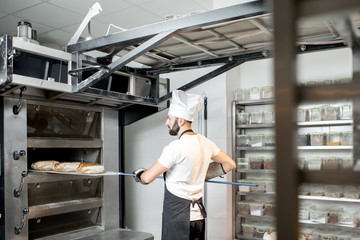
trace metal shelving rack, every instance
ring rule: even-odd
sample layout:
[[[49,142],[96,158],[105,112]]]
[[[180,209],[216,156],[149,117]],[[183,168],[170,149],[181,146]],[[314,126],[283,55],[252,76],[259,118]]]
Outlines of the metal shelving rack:
[[[274,24],[274,60],[275,86],[276,138],[277,146],[276,151],[277,167],[276,171],[277,187],[277,205],[282,207],[277,209],[277,240],[297,239],[299,230],[298,213],[298,201],[297,190],[300,183],[360,184],[360,173],[351,171],[339,171],[331,173],[308,171],[309,172],[299,171],[296,166],[297,162],[296,131],[296,109],[300,102],[307,101],[325,101],[352,98],[354,107],[354,147],[353,151],[354,159],[359,159],[360,149],[357,145],[360,139],[359,129],[357,129],[360,119],[359,101],[360,75],[360,57],[359,30],[347,19],[349,12],[360,7],[360,2],[355,0],[337,1],[330,1],[318,0],[314,1],[306,0],[299,1],[291,0],[273,0]],[[344,33],[348,45],[353,49],[353,70],[352,83],[336,86],[306,87],[298,87],[296,79],[296,44],[297,36],[296,29],[299,18],[321,14],[329,14],[342,18],[343,23],[337,30]],[[339,17],[336,13],[344,14]]]

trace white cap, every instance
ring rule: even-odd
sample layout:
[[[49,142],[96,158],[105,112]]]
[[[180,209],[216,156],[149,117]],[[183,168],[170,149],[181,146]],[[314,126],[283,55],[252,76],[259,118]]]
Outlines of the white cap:
[[[200,95],[188,93],[186,93],[180,90],[174,90],[172,93],[172,102],[170,106],[168,114],[174,116],[174,117],[183,118],[189,121],[193,121],[194,119],[195,114],[202,108],[203,104],[203,99]]]

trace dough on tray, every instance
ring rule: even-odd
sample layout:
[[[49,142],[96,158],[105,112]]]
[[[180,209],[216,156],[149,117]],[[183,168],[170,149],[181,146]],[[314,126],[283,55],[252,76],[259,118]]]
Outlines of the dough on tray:
[[[88,174],[95,174],[102,173],[106,170],[104,170],[104,166],[100,164],[92,163],[83,163],[79,165],[79,166],[76,170],[76,172]]]
[[[54,170],[54,165],[60,162],[56,161],[57,160],[40,160],[42,161],[37,161],[31,164],[31,168],[37,170],[44,170],[42,171],[48,170],[46,171],[50,170]]]

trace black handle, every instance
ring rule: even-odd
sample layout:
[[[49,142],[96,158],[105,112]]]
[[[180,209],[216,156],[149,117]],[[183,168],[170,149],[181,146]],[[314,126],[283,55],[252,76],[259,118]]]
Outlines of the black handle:
[[[204,100],[204,120],[207,120],[207,97],[205,97]]]

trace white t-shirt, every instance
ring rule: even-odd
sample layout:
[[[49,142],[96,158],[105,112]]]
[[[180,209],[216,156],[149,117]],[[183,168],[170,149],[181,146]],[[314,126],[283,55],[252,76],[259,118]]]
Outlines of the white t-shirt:
[[[220,150],[214,142],[199,134],[194,135],[183,135],[180,139],[172,141],[164,148],[159,160],[158,158],[159,163],[168,169],[166,173],[166,185],[169,192],[181,198],[189,200],[197,200],[203,196],[203,192],[204,182],[208,167],[210,163],[210,159],[218,154]]]

